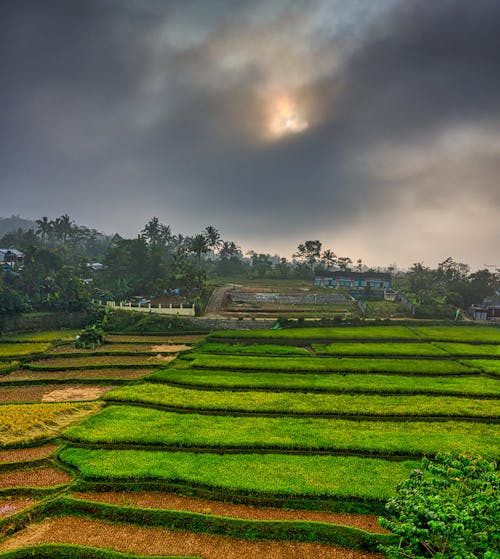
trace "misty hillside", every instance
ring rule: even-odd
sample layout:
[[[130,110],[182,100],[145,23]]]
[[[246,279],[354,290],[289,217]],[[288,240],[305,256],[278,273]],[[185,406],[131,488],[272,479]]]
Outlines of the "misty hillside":
[[[24,230],[35,229],[37,228],[36,221],[22,218],[18,215],[12,215],[7,218],[0,217],[0,237],[10,232],[15,231],[20,228]]]

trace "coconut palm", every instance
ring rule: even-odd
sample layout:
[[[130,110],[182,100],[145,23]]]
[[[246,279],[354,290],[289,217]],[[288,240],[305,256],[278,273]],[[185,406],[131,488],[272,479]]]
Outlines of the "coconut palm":
[[[45,244],[46,240],[50,235],[53,230],[54,222],[50,220],[45,216],[36,221],[38,228],[35,233],[40,236],[43,244]]]

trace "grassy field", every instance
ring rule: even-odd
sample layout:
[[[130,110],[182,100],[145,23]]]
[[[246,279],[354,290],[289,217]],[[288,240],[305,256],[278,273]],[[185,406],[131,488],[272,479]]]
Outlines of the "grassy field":
[[[378,358],[337,358],[331,357],[317,358],[313,357],[301,358],[290,357],[283,359],[276,357],[244,356],[226,355],[222,356],[193,352],[185,356],[192,368],[198,369],[241,370],[289,372],[348,372],[355,373],[392,372],[404,374],[472,374],[480,372],[472,363],[463,364],[453,360],[396,359]]]
[[[196,351],[204,353],[227,354],[234,354],[238,355],[242,354],[251,355],[298,356],[310,356],[311,354],[307,349],[300,347],[265,344],[247,344],[249,345],[239,344],[209,343],[205,343],[198,347]]]
[[[16,358],[28,355],[45,352],[51,347],[51,343],[0,343],[0,359]]]
[[[258,493],[328,497],[384,499],[391,495],[398,481],[405,479],[416,465],[414,461],[392,462],[370,458],[320,456],[257,455],[253,454],[220,455],[203,453],[132,451],[126,450],[107,451],[67,448],[61,454],[61,460],[79,469],[83,478],[93,480],[161,480],[185,483],[192,485],[201,484],[227,491],[239,491]]]
[[[0,336],[0,342],[47,342],[70,341],[74,341],[76,337],[80,332],[79,330],[56,330],[54,331],[49,331],[33,333],[27,333],[5,336]]]
[[[102,398],[107,401],[120,402],[135,402],[160,405],[171,408],[218,411],[285,414],[370,416],[377,417],[391,416],[408,417],[430,417],[434,416],[500,418],[500,399],[477,399],[448,396],[407,395],[321,394],[265,392],[251,391],[242,392],[220,391],[210,391],[198,389],[189,389],[153,383],[145,383],[139,385],[125,386],[106,393]]]
[[[411,327],[390,325],[386,326],[341,327],[333,328],[300,328],[277,330],[225,331],[214,332],[209,336],[210,340],[230,338],[235,339],[263,339],[284,340],[297,339],[304,340],[313,339],[340,340],[344,339],[361,340],[401,340],[416,341],[420,340],[460,342],[495,343],[500,343],[500,328],[481,326],[427,326]]]
[[[386,356],[390,355],[401,356],[419,356],[446,357],[450,352],[430,343],[421,342],[417,343],[372,343],[368,342],[364,343],[358,343],[354,342],[346,343],[338,342],[330,344],[312,344],[312,347],[316,354],[321,355],[349,355]]]
[[[315,374],[259,372],[248,372],[184,369],[170,367],[151,374],[147,377],[148,381],[214,389],[246,389],[276,391],[330,392],[337,393],[410,394],[414,393],[429,394],[461,394],[469,396],[487,396],[500,397],[500,384],[497,380],[480,376],[454,376],[448,375],[427,377],[374,374],[367,375],[328,373]]]
[[[439,451],[481,453],[487,456],[500,457],[500,446],[495,437],[499,426],[465,421],[435,422],[373,421],[353,421],[333,419],[275,417],[240,417],[205,415],[193,413],[180,414],[132,406],[111,406],[105,408],[102,412],[65,431],[64,437],[72,441],[93,444],[123,444],[225,449],[234,448],[268,449],[348,451],[352,452],[409,455],[433,454]]]

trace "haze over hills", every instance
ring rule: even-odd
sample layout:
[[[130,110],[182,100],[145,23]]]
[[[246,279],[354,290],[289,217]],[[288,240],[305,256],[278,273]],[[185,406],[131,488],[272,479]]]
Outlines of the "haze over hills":
[[[36,229],[36,221],[23,218],[18,215],[12,215],[9,217],[0,217],[0,237],[7,233],[15,231],[19,229],[27,230],[32,229]]]

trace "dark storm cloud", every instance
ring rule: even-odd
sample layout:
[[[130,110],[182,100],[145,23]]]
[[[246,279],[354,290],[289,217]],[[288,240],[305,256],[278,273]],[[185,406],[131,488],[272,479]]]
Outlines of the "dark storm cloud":
[[[191,233],[212,222],[240,242],[274,237],[277,249],[293,250],[297,240],[324,232],[335,238],[348,227],[361,228],[368,207],[371,215],[367,235],[390,217],[411,209],[421,223],[435,206],[446,207],[452,199],[467,205],[473,188],[475,205],[498,209],[498,172],[500,105],[499,41],[500,4],[494,0],[425,2],[409,0],[230,1],[169,2],[120,0],[4,0],[0,5],[0,186],[5,213],[54,216],[64,212],[103,230],[134,234],[151,215],[156,215],[182,233]],[[285,94],[291,97],[309,126],[301,133],[266,137],[273,98]]]

